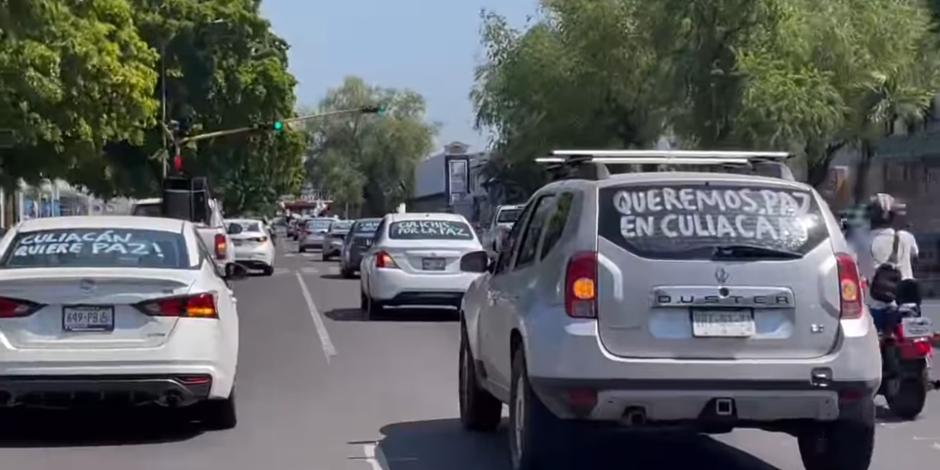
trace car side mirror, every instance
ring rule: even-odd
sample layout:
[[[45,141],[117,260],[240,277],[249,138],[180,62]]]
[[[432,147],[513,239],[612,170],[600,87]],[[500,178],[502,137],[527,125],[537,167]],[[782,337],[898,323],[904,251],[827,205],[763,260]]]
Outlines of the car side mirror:
[[[469,253],[462,256],[460,262],[460,270],[464,272],[477,273],[483,273],[489,271],[490,265],[490,256],[484,251],[477,251]]]
[[[244,279],[248,277],[248,270],[243,264],[234,263],[227,266],[226,270],[225,279],[228,280],[239,280]]]

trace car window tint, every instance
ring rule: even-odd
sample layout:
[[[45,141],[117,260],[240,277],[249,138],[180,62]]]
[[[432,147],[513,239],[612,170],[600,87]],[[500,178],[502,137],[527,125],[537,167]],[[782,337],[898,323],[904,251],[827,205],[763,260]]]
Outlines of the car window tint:
[[[549,219],[545,230],[545,234],[539,258],[540,259],[544,258],[552,249],[560,239],[566,226],[574,197],[572,193],[564,193],[559,196],[555,205],[555,209]]]
[[[524,209],[501,246],[501,250],[498,257],[496,266],[494,270],[494,274],[501,273],[507,269],[511,261],[522,232],[527,224],[529,216],[533,209],[535,203],[530,203]]]
[[[554,208],[555,202],[557,198],[553,195],[548,195],[542,197],[537,203],[530,221],[524,233],[515,263],[516,268],[522,267],[532,263],[534,261],[537,250],[538,242],[550,215]]]
[[[18,233],[3,258],[3,267],[10,268],[88,267],[117,268],[144,268],[189,269],[189,260],[185,240],[181,233],[166,231],[101,227],[82,229],[57,229]]]
[[[375,233],[379,225],[380,221],[378,220],[366,220],[357,222],[355,226],[355,232],[362,234],[371,234]]]

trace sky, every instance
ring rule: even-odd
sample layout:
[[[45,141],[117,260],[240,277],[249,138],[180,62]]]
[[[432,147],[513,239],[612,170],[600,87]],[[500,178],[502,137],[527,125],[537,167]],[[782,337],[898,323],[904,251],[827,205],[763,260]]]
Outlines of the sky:
[[[483,150],[488,138],[474,129],[474,112],[469,97],[475,68],[484,56],[479,33],[481,24],[480,13],[483,8],[501,14],[515,27],[522,27],[537,11],[537,0],[263,0],[261,8],[276,33],[290,44],[290,69],[300,83],[296,91],[299,105],[316,105],[330,88],[340,85],[344,77],[351,75],[362,77],[368,83],[384,87],[411,89],[423,95],[428,107],[428,120],[442,125],[435,142],[435,153],[445,144],[456,140],[469,144],[475,149]]]

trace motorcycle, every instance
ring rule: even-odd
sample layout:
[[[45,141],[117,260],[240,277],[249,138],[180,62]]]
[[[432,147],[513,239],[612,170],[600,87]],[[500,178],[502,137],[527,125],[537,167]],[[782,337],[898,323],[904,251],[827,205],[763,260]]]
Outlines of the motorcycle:
[[[903,304],[897,307],[890,308],[886,315],[891,319],[880,337],[880,341],[883,365],[883,374],[881,386],[878,393],[884,396],[892,413],[901,418],[909,420],[916,418],[923,410],[928,392],[940,388],[940,381],[934,382],[930,380],[929,371],[933,353],[934,332],[929,318],[922,317],[919,304]]]

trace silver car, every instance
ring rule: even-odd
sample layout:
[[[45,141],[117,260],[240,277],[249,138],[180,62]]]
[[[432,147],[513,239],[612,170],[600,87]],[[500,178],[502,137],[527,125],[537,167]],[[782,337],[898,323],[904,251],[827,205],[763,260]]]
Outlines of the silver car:
[[[308,249],[321,249],[327,237],[327,233],[331,225],[337,220],[332,218],[311,218],[304,222],[300,229],[298,237],[298,249],[300,253],[304,253]]]
[[[483,252],[463,256],[461,266],[467,272],[485,272],[467,290],[461,306],[460,407],[462,423],[471,430],[494,430],[500,421],[501,403],[509,403],[510,453],[514,469],[532,469],[547,461],[564,462],[577,449],[563,436],[573,425],[605,425],[630,429],[685,426],[697,432],[720,433],[739,427],[753,427],[796,435],[806,469],[868,469],[874,442],[874,395],[881,380],[881,362],[876,331],[864,305],[857,267],[838,224],[819,194],[807,185],[779,178],[708,172],[635,173],[612,175],[598,170],[596,178],[569,178],[546,185],[532,196],[494,263]]]

